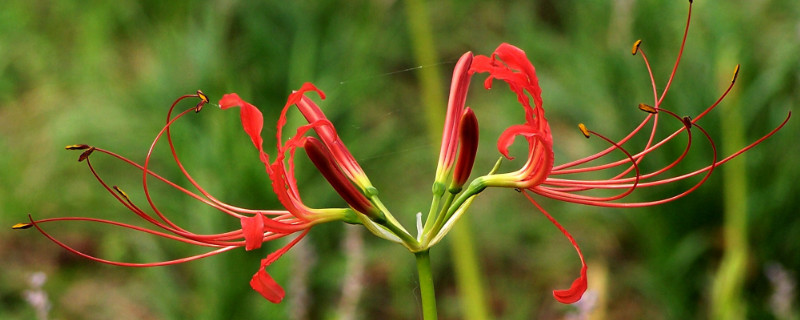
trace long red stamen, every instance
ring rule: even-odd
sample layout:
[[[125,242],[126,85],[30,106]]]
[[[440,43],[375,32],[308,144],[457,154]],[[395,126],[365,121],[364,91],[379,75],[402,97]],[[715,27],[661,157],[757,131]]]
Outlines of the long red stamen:
[[[186,178],[202,195],[219,207],[227,209],[221,211],[238,218],[243,217],[239,214],[249,214],[253,215],[260,214],[266,214],[271,215],[284,213],[286,211],[279,211],[259,210],[247,209],[231,205],[218,200],[210,194],[196,182],[194,178],[190,175],[181,162],[174,147],[170,129],[171,125],[180,115],[173,119],[170,117],[175,107],[183,98],[194,97],[194,95],[188,95],[180,98],[172,104],[167,114],[167,120],[165,125],[167,140],[172,154],[176,164]],[[194,108],[195,112],[199,112],[203,104],[208,103],[208,97],[199,90],[197,96],[201,98],[201,102]]]
[[[640,54],[642,57],[649,75],[654,97],[655,109],[659,108],[673,80],[683,54],[691,20],[691,10],[692,6],[690,1],[689,11],[686,24],[678,55],[667,83],[661,96],[658,96],[656,84],[652,69],[643,48],[641,48],[641,40],[637,40],[634,44],[632,50],[633,55]],[[622,145],[639,132],[652,117],[654,121],[650,136],[644,149],[648,149],[652,142],[657,128],[658,120],[658,114],[653,116],[649,115],[634,130],[616,144]],[[554,167],[553,174],[565,174],[562,170],[571,167],[578,165],[600,158],[614,150],[610,147],[594,155]],[[694,119],[698,120],[720,102],[731,88],[729,88],[717,102],[699,116]],[[640,163],[646,153],[640,153],[633,157]],[[670,140],[677,132],[666,139]]]
[[[597,171],[611,168],[626,163],[633,163],[632,167],[627,169],[614,177],[606,180],[589,181],[565,179],[549,178],[545,181],[544,185],[567,186],[584,186],[588,185],[596,188],[600,188],[609,183],[629,182],[635,179],[619,179],[631,171],[640,162],[631,160],[636,157],[643,158],[643,154],[648,153],[664,143],[664,140],[657,145],[647,149],[641,153],[616,162],[588,168],[562,170],[559,174]],[[670,164],[658,170],[640,176],[641,179],[647,179],[667,171],[683,160],[690,150],[692,142],[692,135],[690,130],[687,130],[688,142],[682,154]],[[680,117],[668,110],[660,109],[681,122],[682,120]],[[657,109],[644,105],[639,105],[644,110],[651,110],[655,113]],[[621,185],[613,184],[604,188],[622,188]],[[581,190],[579,188],[570,191]]]
[[[89,255],[71,247],[58,240],[46,232],[38,226],[38,223],[31,218],[31,224],[41,233],[50,240],[61,247],[77,255],[95,261],[111,265],[131,267],[149,267],[169,265],[181,263],[195,260],[218,254],[224,252],[237,248],[239,246],[226,246],[206,253],[174,260],[151,263],[129,263],[113,261],[99,258]],[[114,221],[90,220],[90,221],[106,223],[111,223]],[[145,230],[139,230],[146,232]]]
[[[692,187],[676,195],[666,198],[654,201],[621,203],[617,202],[607,202],[599,198],[583,196],[551,189],[544,186],[538,186],[530,189],[535,193],[555,199],[571,202],[606,207],[638,207],[649,206],[664,203],[678,199],[694,191],[708,179],[715,166],[721,164],[717,160],[717,150],[712,138],[701,126],[694,124],[693,127],[701,131],[708,141],[711,146],[713,153],[713,159],[710,165],[702,170],[707,174],[697,183]],[[637,182],[640,187],[659,185],[683,179],[693,175],[688,175],[651,182]],[[625,187],[625,184],[620,185]]]

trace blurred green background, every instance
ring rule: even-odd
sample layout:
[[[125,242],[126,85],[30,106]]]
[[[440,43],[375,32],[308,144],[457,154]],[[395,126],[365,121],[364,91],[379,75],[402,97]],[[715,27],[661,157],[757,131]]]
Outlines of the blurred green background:
[[[52,303],[51,318],[58,319],[352,319],[415,319],[421,314],[413,258],[405,249],[377,238],[357,227],[336,223],[315,227],[305,240],[268,269],[288,291],[285,302],[273,306],[248,287],[262,257],[286,242],[271,243],[256,251],[237,250],[199,261],[167,267],[141,269],[114,267],[85,260],[60,249],[35,231],[13,231],[8,227],[28,217],[92,216],[132,222],[137,220],[98,185],[76,153],[62,150],[65,145],[85,142],[142,161],[174,98],[202,89],[214,101],[233,91],[260,107],[266,117],[265,146],[273,146],[274,124],[288,94],[306,81],[313,82],[329,95],[321,105],[377,187],[389,208],[410,228],[415,212],[427,210],[438,147],[427,128],[420,74],[436,74],[440,95],[445,97],[453,64],[464,51],[487,55],[502,41],[524,48],[538,72],[555,143],[557,165],[606,147],[599,139],[585,140],[574,126],[580,121],[614,139],[624,136],[645,116],[634,108],[641,102],[652,103],[652,92],[642,58],[630,56],[630,44],[641,38],[662,89],[675,60],[687,12],[687,1],[439,1],[424,4],[424,11],[408,10],[404,1],[319,1],[274,2],[124,1],[3,1],[0,10],[0,182],[0,260],[0,319],[36,319],[35,309],[23,299],[32,273],[42,271],[49,277],[43,287]],[[800,126],[794,118],[779,134],[717,171],[701,189],[678,201],[656,207],[626,210],[597,208],[542,199],[543,205],[576,237],[589,262],[591,294],[597,297],[593,319],[698,319],[718,316],[715,310],[730,310],[750,319],[798,319],[800,309],[795,286],[800,266],[800,226],[797,182]],[[721,95],[737,63],[742,64],[736,87],[716,111],[701,121],[726,155],[771,130],[800,102],[800,2],[793,0],[696,1],[684,59],[663,106],[680,114],[695,115]],[[558,305],[549,291],[569,286],[580,265],[567,240],[522,197],[510,190],[489,190],[476,201],[469,213],[491,319],[571,318],[580,314],[578,307]],[[188,169],[212,194],[227,202],[252,208],[278,208],[265,172],[238,121],[238,112],[208,107],[175,126],[176,143]],[[85,251],[109,259],[141,262],[174,259],[202,251],[104,225],[56,223],[44,226],[56,236]],[[473,83],[468,104],[476,110],[483,132],[475,172],[487,172],[498,157],[494,141],[503,128],[522,121],[522,111],[503,84],[488,92],[481,88],[481,75]],[[175,222],[197,232],[222,232],[235,228],[239,222],[154,182],[155,201]],[[441,319],[466,319],[446,242],[431,250]],[[140,173],[108,157],[92,156],[108,183],[120,186],[143,206]],[[344,205],[314,171],[297,171],[303,197],[314,207]],[[637,192],[631,200],[662,199],[694,185],[694,179],[664,188]],[[152,167],[177,182],[186,183],[163,148],[154,157]],[[653,168],[675,158],[684,147],[680,141],[659,150],[644,165]],[[706,166],[710,149],[700,142],[681,170]],[[413,21],[429,23],[432,48],[420,48],[421,35],[409,27]],[[431,64],[414,57],[415,49],[435,58]],[[680,125],[665,120],[661,136]]]

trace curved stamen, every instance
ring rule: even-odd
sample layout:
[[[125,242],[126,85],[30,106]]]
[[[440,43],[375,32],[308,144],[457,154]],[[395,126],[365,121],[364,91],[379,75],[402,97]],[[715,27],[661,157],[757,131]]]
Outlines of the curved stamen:
[[[244,241],[236,240],[241,238],[241,230],[212,235],[208,235],[205,239],[190,239],[185,237],[146,228],[139,226],[106,219],[83,217],[60,217],[56,218],[51,218],[34,220],[35,224],[41,224],[50,222],[71,221],[76,221],[98,223],[111,225],[146,233],[172,240],[194,245],[218,248],[232,246],[240,246],[244,245]],[[283,236],[287,234],[277,234]],[[29,224],[33,226],[34,222]]]
[[[658,97],[657,89],[651,66],[641,45],[641,40],[637,40],[633,45],[631,53],[634,55],[640,53],[645,63],[650,79],[653,90],[655,107],[658,110],[663,100],[671,85],[682,57],[690,25],[692,6],[690,1],[686,24],[678,55],[667,83],[661,96]],[[564,169],[579,165],[596,159],[604,156],[614,150],[610,147],[591,156],[580,159],[554,167],[552,174],[565,174]],[[624,138],[617,142],[618,145],[622,145],[639,132],[640,129],[650,120],[651,116],[648,116],[630,133]],[[651,131],[651,135],[644,149],[648,149],[652,142],[655,134],[658,121],[658,116],[656,113]],[[640,163],[647,152],[642,152],[633,157]],[[695,119],[698,120],[723,99],[721,98],[714,105]],[[671,139],[676,133],[666,139]]]
[[[196,182],[194,178],[190,175],[181,162],[178,156],[172,140],[170,127],[172,118],[171,115],[177,103],[186,97],[194,97],[194,95],[188,95],[177,99],[171,106],[167,114],[167,123],[165,127],[167,139],[173,157],[178,167],[190,183],[204,196],[219,207],[227,209],[222,211],[237,218],[244,217],[240,214],[250,214],[254,215],[261,214],[280,214],[280,212],[273,211],[248,209],[235,206],[220,201],[210,194]],[[202,100],[195,108],[195,112],[199,112],[199,109],[203,104],[208,103],[208,97],[199,90],[197,96]]]
[[[702,170],[707,173],[701,180],[692,187],[674,196],[658,200],[645,202],[613,202],[609,203],[598,199],[590,199],[584,196],[577,196],[573,194],[553,190],[543,187],[539,187],[531,188],[531,191],[544,196],[559,200],[576,203],[606,207],[641,207],[655,205],[672,201],[680,198],[694,191],[708,179],[714,168],[720,164],[717,160],[717,153],[716,146],[709,134],[700,126],[694,123],[694,127],[701,131],[709,142],[713,152],[712,164]],[[681,179],[670,178],[648,183],[639,183],[640,187],[665,184],[671,182],[683,179],[693,175],[683,175]]]
[[[180,236],[190,239],[201,241],[209,239],[214,239],[216,236],[199,235],[179,228],[173,228],[158,221],[146,213],[133,203],[124,191],[117,186],[109,187],[96,171],[88,158],[87,163],[91,171],[96,178],[106,190],[128,209],[147,221],[156,226]],[[266,222],[273,231],[286,234],[295,232],[306,228],[308,226],[304,223],[289,223],[274,222],[271,220]],[[226,235],[233,235],[237,232],[241,233],[241,230],[237,231],[233,231]]]
[[[192,192],[159,175],[151,170],[146,170],[147,174],[176,189],[207,205],[219,210],[225,210],[215,203]],[[140,170],[145,171],[143,167],[137,163],[120,155],[105,149],[97,148],[94,151],[103,153],[113,157],[135,167]],[[272,215],[279,215],[288,213],[288,211],[282,210],[257,210],[253,213]]]
[[[73,248],[70,246],[60,241],[39,227],[37,222],[31,218],[31,224],[42,234],[56,244],[64,249],[82,257],[98,262],[116,266],[137,267],[149,267],[169,265],[181,263],[195,260],[211,256],[237,248],[239,246],[226,246],[206,253],[183,258],[166,261],[151,263],[131,263],[119,262],[98,258],[85,253]]]
[[[692,7],[692,1],[690,1],[685,29],[681,43],[680,49],[668,81],[664,89],[660,98],[656,102],[656,107],[660,106],[671,85],[677,70],[683,54],[688,33],[691,19]]]
[[[585,180],[566,179],[548,178],[543,185],[566,186],[573,186],[578,188],[566,188],[562,189],[552,188],[552,190],[569,191],[578,191],[590,189],[591,188],[579,188],[582,186],[590,185],[594,188],[604,188],[608,189],[623,188],[627,188],[631,185],[622,185],[619,183],[628,183],[635,180],[635,178],[620,179],[632,170],[633,166],[610,179],[589,181]],[[690,150],[692,142],[692,135],[691,130],[687,130],[688,142],[681,155],[670,164],[656,171],[643,174],[637,177],[642,180],[651,178],[669,170],[683,160]],[[594,167],[568,170],[569,173],[575,173],[597,171],[614,167],[622,163],[631,163],[637,166],[639,162],[631,160],[637,156],[632,156],[630,158],[616,162]],[[686,123],[683,118],[668,110],[664,109],[659,109],[674,118],[680,120],[686,129],[691,127],[691,123]],[[639,108],[647,112],[657,113],[656,109],[647,105],[641,104]]]
[[[622,151],[631,162],[635,170],[635,175],[633,184],[631,184],[625,192],[614,196],[606,197],[592,197],[577,195],[573,195],[577,198],[596,201],[611,201],[624,198],[635,190],[639,182],[641,176],[640,175],[638,164],[633,159],[630,153],[621,146],[610,139],[593,131],[588,129],[581,123],[579,127],[581,131],[587,138],[594,135],[604,140],[610,144],[616,149]],[[579,188],[568,188],[560,191],[584,191],[603,187],[594,186],[588,187],[584,184],[575,184]],[[546,188],[545,185],[550,184],[549,177],[544,183],[537,187]],[[617,177],[609,180],[613,181],[628,173],[627,170]],[[552,190],[554,189],[548,188],[548,189]]]

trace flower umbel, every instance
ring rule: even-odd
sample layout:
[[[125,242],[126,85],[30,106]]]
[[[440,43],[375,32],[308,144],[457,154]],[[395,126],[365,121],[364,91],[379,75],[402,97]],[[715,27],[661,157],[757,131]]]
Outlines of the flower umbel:
[[[491,56],[475,56],[470,71],[489,74],[485,84],[486,89],[491,89],[493,79],[503,80],[516,95],[525,112],[525,123],[511,126],[499,136],[497,145],[500,153],[509,160],[513,159],[508,153],[508,148],[517,136],[524,137],[528,147],[527,159],[520,169],[507,173],[491,174],[476,178],[468,191],[454,202],[470,200],[479,192],[487,187],[501,187],[514,188],[519,191],[565,235],[577,251],[582,265],[579,277],[574,281],[569,289],[553,291],[554,297],[562,303],[572,303],[578,301],[587,288],[586,265],[582,254],[575,240],[529,193],[558,200],[602,207],[640,207],[657,205],[678,199],[694,191],[708,179],[714,168],[730,160],[765,140],[783,127],[790,117],[791,112],[780,125],[759,139],[726,157],[719,159],[715,144],[710,135],[698,122],[719,104],[733,87],[739,70],[738,64],[734,69],[734,74],[729,86],[719,98],[695,117],[682,117],[662,107],[662,102],[669,89],[681,59],[691,18],[691,1],[688,17],[678,57],[665,87],[659,97],[655,79],[639,39],[634,45],[631,53],[642,56],[649,74],[654,95],[653,106],[640,104],[638,108],[648,114],[636,128],[622,139],[613,140],[588,129],[583,123],[579,125],[580,131],[588,138],[593,135],[598,137],[610,145],[607,149],[580,159],[554,166],[553,139],[542,105],[541,91],[534,68],[522,50],[509,44],[501,44]],[[652,170],[640,170],[639,166],[644,158],[675,138],[680,134],[685,134],[688,140],[681,155],[668,165]],[[708,165],[689,172],[670,176],[666,174],[685,158],[691,148],[694,137],[698,131],[703,139],[709,144],[712,151]],[[673,183],[701,175],[700,181],[680,193],[649,201],[623,201],[636,189]],[[679,127],[664,139],[656,140],[656,131],[662,114],[677,121]],[[591,172],[604,173],[617,169],[623,171],[606,179],[592,180],[559,178],[560,175]],[[650,130],[646,145],[633,154],[623,146],[649,126]],[[602,161],[615,150],[625,154],[623,159],[585,167],[578,166],[594,161]],[[618,194],[602,197],[586,193],[598,190],[619,190]]]
[[[220,102],[222,109],[240,105],[243,128],[259,151],[260,160],[265,163],[266,170],[272,180],[273,189],[284,206],[284,210],[260,210],[241,208],[219,201],[199,185],[184,167],[174,147],[170,128],[177,120],[193,111],[197,112],[209,101],[206,95],[199,91],[195,94],[182,96],[173,103],[169,110],[166,123],[156,136],[142,164],[107,150],[83,144],[67,146],[67,150],[83,150],[78,160],[86,163],[92,173],[104,188],[125,207],[148,223],[149,228],[109,220],[83,217],[65,217],[37,220],[15,225],[14,230],[34,227],[57,244],[74,253],[96,261],[120,266],[147,267],[175,264],[199,259],[241,247],[250,250],[259,248],[263,242],[276,240],[294,234],[299,234],[294,239],[262,260],[261,265],[251,281],[251,286],[269,301],[276,303],[283,299],[284,291],[270,276],[265,269],[306,235],[309,229],[316,224],[338,220],[356,222],[354,210],[347,208],[334,208],[316,209],[305,206],[301,201],[294,176],[293,157],[295,148],[301,147],[304,140],[301,134],[313,126],[306,126],[298,130],[298,134],[284,143],[278,140],[278,154],[274,162],[269,162],[269,155],[264,152],[260,135],[263,121],[260,111],[234,94],[225,96]],[[44,223],[69,220],[86,221],[108,224],[143,232],[165,238],[210,248],[209,252],[176,260],[148,263],[130,263],[105,260],[85,254],[54,238],[40,226]],[[174,223],[158,207],[151,198],[148,183],[152,179],[156,179],[230,216],[240,221],[241,228],[216,234],[196,234]],[[109,185],[92,166],[92,154],[105,154],[122,161],[142,171],[142,186],[149,209],[140,208],[120,187]],[[197,191],[193,192],[149,170],[151,155],[158,142],[165,136],[174,160],[186,179]],[[174,116],[173,111],[179,102],[188,98],[200,98],[198,104]],[[327,121],[324,117],[316,121],[315,126]]]
[[[522,49],[503,42],[490,56],[463,54],[455,65],[436,173],[433,179],[431,205],[423,224],[422,213],[417,214],[417,236],[412,236],[380,200],[378,191],[340,138],[334,126],[309,94],[325,99],[324,93],[309,82],[289,95],[277,122],[275,139],[277,151],[271,156],[264,150],[262,133],[264,121],[261,111],[235,93],[226,94],[218,101],[221,109],[238,108],[243,129],[254,146],[282,208],[271,210],[242,208],[220,201],[200,186],[184,167],[174,145],[171,129],[178,119],[201,110],[210,100],[203,92],[181,96],[169,108],[165,124],[157,134],[141,163],[102,148],[84,144],[70,145],[65,149],[82,151],[77,161],[85,163],[96,180],[122,205],[141,219],[143,226],[90,217],[63,217],[34,220],[14,225],[13,229],[34,228],[61,247],[91,260],[119,266],[142,267],[169,265],[195,260],[242,247],[246,250],[259,249],[263,243],[294,235],[293,239],[264,258],[250,282],[251,287],[271,302],[278,303],[284,298],[284,291],[265,269],[296,244],[317,224],[336,221],[362,225],[379,237],[401,244],[416,255],[420,277],[423,305],[436,305],[428,250],[440,241],[486,188],[497,187],[517,190],[562,233],[576,250],[581,263],[580,273],[568,289],[552,291],[556,301],[574,304],[587,290],[587,266],[576,239],[536,200],[535,196],[599,207],[641,207],[657,205],[684,197],[702,185],[717,167],[759,144],[782,128],[792,114],[772,131],[730,155],[719,157],[714,140],[699,121],[722,102],[733,86],[740,68],[736,65],[731,83],[717,100],[693,117],[679,115],[664,107],[664,100],[680,63],[691,19],[691,3],[679,55],[660,95],[641,41],[635,41],[631,53],[642,57],[653,89],[653,102],[638,104],[644,119],[622,139],[609,138],[579,124],[579,130],[587,138],[598,137],[606,147],[603,151],[557,165],[553,149],[556,143],[545,115],[544,104],[535,68]],[[207,253],[167,261],[142,263],[110,261],[84,253],[60,241],[43,229],[43,224],[60,221],[87,221],[120,227],[207,248]],[[466,102],[471,78],[478,73],[488,73],[483,87],[491,89],[495,79],[504,82],[515,95],[525,114],[519,123],[508,126],[497,138],[497,148],[502,157],[488,172],[469,181],[475,162],[479,139],[478,118]],[[219,233],[199,234],[175,223],[153,201],[149,185],[154,179],[234,219],[240,227]],[[302,200],[295,175],[295,155],[298,148],[302,149],[317,169],[347,205],[340,208],[310,208]],[[141,186],[147,206],[141,206],[118,186],[108,183],[93,166],[92,160],[99,155],[110,156],[140,171],[142,175]],[[153,149],[165,139],[175,162],[191,189],[173,182],[150,169]],[[693,185],[678,193],[647,201],[634,201],[627,199],[635,190],[679,182],[692,178],[697,180]],[[682,152],[672,162],[654,169],[643,167],[644,158],[676,140],[686,141]],[[707,165],[686,172],[674,173],[696,143],[697,138],[710,149]],[[518,170],[498,173],[503,158],[513,161],[509,149],[519,136],[528,149]],[[287,114],[294,106],[307,120],[287,139],[283,135]],[[675,125],[674,131],[664,138],[658,138],[657,131],[663,117]],[[174,115],[176,106],[185,99],[200,99],[196,104]],[[588,180],[565,175],[595,173],[608,178]],[[632,147],[634,136],[647,140],[642,147]],[[435,317],[435,309],[426,311],[426,318]]]

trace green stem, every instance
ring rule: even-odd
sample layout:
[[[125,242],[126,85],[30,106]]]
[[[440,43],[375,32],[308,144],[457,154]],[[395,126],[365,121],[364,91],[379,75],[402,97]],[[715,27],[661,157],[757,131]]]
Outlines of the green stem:
[[[423,311],[423,320],[433,320],[438,319],[434,286],[429,254],[429,250],[425,250],[420,252],[415,253],[419,278],[420,291]]]
[[[419,249],[419,241],[412,236],[407,232],[400,227],[395,221],[383,220],[385,221],[374,221],[383,226],[392,233],[401,239],[411,250],[415,251]]]
[[[459,260],[453,264],[456,274],[456,281],[462,301],[464,319],[489,319],[488,315],[481,276],[473,239],[469,231],[470,215],[464,215],[459,223],[454,226],[450,234],[458,234],[451,242],[451,254]],[[437,62],[433,38],[424,1],[420,0],[405,0],[405,6],[409,25],[410,37],[415,60],[418,65],[428,66]],[[446,89],[441,86],[437,68],[432,67],[420,69],[419,74],[421,82],[423,108],[426,119],[429,134],[434,145],[438,145],[443,123],[446,97],[442,94]],[[434,152],[440,151],[435,147]]]
[[[430,231],[433,226],[437,216],[436,214],[441,200],[441,195],[434,194],[431,204],[431,208],[430,209],[425,222],[422,234],[427,235]]]
[[[438,233],[442,226],[446,222],[445,217],[454,199],[455,195],[451,193],[448,193],[447,197],[443,206],[442,206],[441,210],[436,217],[435,221],[430,229],[431,233],[429,234],[426,233],[426,241],[434,237]]]

